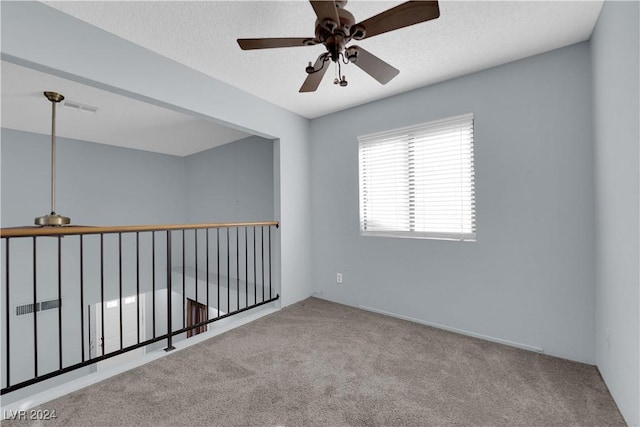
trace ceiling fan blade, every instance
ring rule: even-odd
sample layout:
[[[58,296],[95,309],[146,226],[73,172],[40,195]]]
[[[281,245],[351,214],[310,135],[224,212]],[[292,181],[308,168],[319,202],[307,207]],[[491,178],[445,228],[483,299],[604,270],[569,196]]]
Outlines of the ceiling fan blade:
[[[253,39],[238,39],[237,42],[243,50],[261,49],[278,48],[289,47],[310,46],[318,43],[312,38],[255,38]]]
[[[328,65],[329,61],[328,54],[324,53],[318,57],[313,67],[318,71],[308,75],[304,82],[299,91],[300,93],[307,92],[313,92],[317,90],[322,79],[329,67]]]
[[[310,1],[311,4],[318,19],[321,23],[328,19],[332,20],[334,23],[339,24],[340,22],[338,14],[336,5],[334,0],[320,0],[318,1]]]
[[[354,64],[370,75],[380,83],[384,85],[390,81],[399,74],[399,70],[390,65],[376,56],[367,51],[361,47],[357,46],[352,46],[358,48],[358,54],[356,63]]]
[[[358,24],[365,28],[366,33],[364,38],[372,37],[380,34],[409,26],[437,18],[440,16],[438,1],[408,1],[363,21]]]

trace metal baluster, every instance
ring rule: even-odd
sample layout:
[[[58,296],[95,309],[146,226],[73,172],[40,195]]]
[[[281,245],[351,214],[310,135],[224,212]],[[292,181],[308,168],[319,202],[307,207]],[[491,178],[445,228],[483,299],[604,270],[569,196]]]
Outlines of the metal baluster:
[[[257,265],[256,250],[256,226],[253,226],[253,261],[254,283],[254,304],[257,304],[257,268],[256,263]]]
[[[187,327],[186,326],[186,310],[185,287],[185,282],[186,278],[185,269],[185,231],[183,228],[182,233],[182,300],[181,304],[182,308],[182,312],[183,328]]]
[[[236,309],[239,310],[240,308],[240,304],[239,287],[240,283],[238,282],[240,281],[239,274],[239,227],[236,227],[236,265],[237,297],[237,304]]]
[[[210,283],[209,276],[210,272],[209,267],[209,230],[207,227],[206,232],[206,294],[207,316],[207,322],[209,319],[209,289]]]
[[[227,267],[226,271],[227,275],[227,313],[231,313],[230,304],[230,257],[229,250],[230,252],[229,243],[229,227],[227,227],[226,230],[227,240],[226,238],[227,258]]]
[[[101,352],[103,356],[105,354],[104,339],[104,307],[105,309],[104,300],[104,234],[100,233],[100,262],[101,284],[101,337],[100,341],[101,345]]]
[[[83,241],[83,234],[79,235],[80,251],[80,316],[81,324],[80,322],[81,332],[81,358],[83,363],[85,360],[85,354],[84,331],[84,290],[83,292],[84,284],[84,280],[83,278],[84,274],[84,270]]]
[[[219,228],[216,228],[217,238],[217,308],[216,306],[217,312],[217,316],[215,317],[220,317],[220,246],[219,242],[220,238]]]
[[[38,377],[38,355],[37,332],[37,252],[36,237],[33,237],[33,309],[34,331],[34,377]]]
[[[265,291],[264,287],[265,283],[264,264],[264,226],[261,226],[261,258],[262,284],[262,302],[266,301],[265,300]]]
[[[62,247],[61,243],[63,238],[59,235],[57,239],[58,241],[58,287],[58,293],[57,297],[58,301],[58,325],[59,365],[59,369],[63,369],[62,344],[62,304],[61,300],[62,288],[62,262],[61,253]]]
[[[271,248],[271,226],[268,226],[268,242],[269,262],[269,298],[272,299],[272,275],[271,273],[272,269]]]
[[[156,337],[156,317],[155,300],[156,294],[155,290],[156,276],[155,249],[155,236],[156,232],[153,230],[151,235],[152,241],[152,333],[154,340]]]
[[[10,255],[9,257],[10,249],[9,238],[6,238],[5,249],[5,278],[6,288],[5,299],[6,311],[5,315],[6,339],[6,387],[10,387],[10,273]]]
[[[89,346],[89,360],[90,362],[92,358],[91,349],[91,306],[90,303],[87,307],[88,330]]]
[[[195,251],[194,257],[195,259],[195,299],[199,304],[198,295],[198,286],[199,288],[198,281],[198,246],[197,229],[194,229]]]
[[[139,232],[136,232],[136,300],[137,308],[136,312],[137,314],[136,322],[137,328],[137,343],[140,344],[140,270],[139,247]]]
[[[247,236],[248,231],[248,227],[245,227],[245,307],[249,307],[248,300],[248,234]]]
[[[171,292],[172,284],[172,273],[171,268],[172,260],[171,251],[172,247],[171,242],[171,231],[167,229],[167,248],[166,252],[167,260],[167,325],[167,348],[165,348],[165,351],[170,351],[175,349],[172,344],[172,290]],[[183,231],[183,252],[184,250],[184,229]]]
[[[119,260],[119,318],[120,346],[120,350],[124,349],[123,348],[123,310],[122,287],[122,233],[118,233],[118,238]]]

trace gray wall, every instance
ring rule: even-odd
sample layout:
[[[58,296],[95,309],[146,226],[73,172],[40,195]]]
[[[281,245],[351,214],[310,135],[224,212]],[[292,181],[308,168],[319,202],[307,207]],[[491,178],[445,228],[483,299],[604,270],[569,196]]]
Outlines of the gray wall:
[[[268,221],[274,219],[274,202],[273,141],[254,136],[248,138],[208,150],[185,158],[186,221],[190,223],[238,221]]]
[[[639,157],[640,125],[639,92],[640,36],[639,32],[640,10],[638,2],[605,2],[591,42],[593,66],[595,165],[595,177],[597,197],[597,298],[595,347],[598,367],[627,422],[631,425],[640,425],[640,259],[639,222],[640,188]]]
[[[174,223],[185,221],[184,160],[178,157],[126,149],[62,138],[57,139],[57,183],[56,206],[58,213],[70,216],[74,224],[101,225],[143,224],[153,220],[159,223]],[[50,136],[17,131],[3,128],[1,136],[2,178],[1,214],[3,227],[19,226],[33,223],[33,218],[50,213]]]
[[[594,332],[595,281],[593,158],[591,139],[591,84],[589,44],[583,43],[314,120],[311,125],[314,290],[322,292],[321,297],[355,306],[364,306],[444,326],[543,349],[546,353],[585,362],[594,362],[593,336]],[[359,233],[357,136],[470,112],[475,113],[475,149],[477,224],[477,243],[445,241],[363,237]],[[336,285],[336,272],[344,273],[344,284]]]

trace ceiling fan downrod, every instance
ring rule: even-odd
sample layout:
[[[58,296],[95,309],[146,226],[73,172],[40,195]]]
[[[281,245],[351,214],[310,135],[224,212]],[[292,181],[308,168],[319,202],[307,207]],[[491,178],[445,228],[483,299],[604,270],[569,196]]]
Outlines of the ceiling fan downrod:
[[[52,104],[52,120],[51,143],[51,214],[35,218],[35,224],[41,226],[61,226],[70,224],[70,218],[55,213],[55,188],[56,166],[56,104],[64,100],[64,96],[56,92],[50,92],[48,91],[43,94]]]

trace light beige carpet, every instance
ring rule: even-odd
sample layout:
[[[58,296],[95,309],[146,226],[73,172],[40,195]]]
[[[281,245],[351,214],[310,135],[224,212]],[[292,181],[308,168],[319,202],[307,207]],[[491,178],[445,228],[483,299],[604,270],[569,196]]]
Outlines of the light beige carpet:
[[[595,367],[529,352],[363,311],[318,299],[311,298],[251,323],[156,361],[42,405],[42,409],[56,410],[57,419],[37,424],[50,426],[378,426],[613,426],[625,424]],[[5,426],[26,425],[30,422],[4,421]]]

